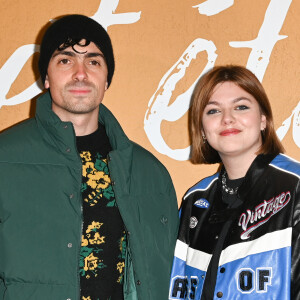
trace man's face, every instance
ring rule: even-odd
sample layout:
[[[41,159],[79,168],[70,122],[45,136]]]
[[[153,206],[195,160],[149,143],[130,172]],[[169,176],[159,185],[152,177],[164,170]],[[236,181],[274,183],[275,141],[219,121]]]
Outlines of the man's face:
[[[107,88],[107,66],[103,54],[95,44],[92,42],[84,48],[76,44],[73,48],[69,47],[61,51],[57,50],[54,52],[50,60],[45,81],[45,88],[50,89],[52,100],[52,109],[57,115],[63,119],[66,114],[88,114],[98,110],[99,105],[103,99],[105,91]]]

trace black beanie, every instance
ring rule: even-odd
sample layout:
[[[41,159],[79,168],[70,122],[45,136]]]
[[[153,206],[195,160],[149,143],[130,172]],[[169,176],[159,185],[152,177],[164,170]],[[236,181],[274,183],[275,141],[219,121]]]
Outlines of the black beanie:
[[[48,28],[44,35],[40,48],[40,55],[38,64],[41,77],[43,84],[44,84],[49,62],[55,50],[70,38],[73,39],[85,39],[91,42],[94,42],[104,55],[106,62],[108,71],[107,80],[109,86],[111,82],[115,68],[113,51],[111,41],[109,36],[105,29],[98,23],[92,19],[83,15],[68,15],[57,20]]]

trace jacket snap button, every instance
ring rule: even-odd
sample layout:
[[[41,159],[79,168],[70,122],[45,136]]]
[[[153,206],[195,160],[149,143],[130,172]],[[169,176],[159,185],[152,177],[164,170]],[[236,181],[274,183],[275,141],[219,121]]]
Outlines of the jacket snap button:
[[[66,129],[68,128],[68,125],[64,125],[63,128]]]
[[[68,245],[68,248],[72,248],[72,243],[68,243],[67,247]]]
[[[223,293],[222,292],[218,292],[217,295],[218,298],[222,298],[223,297]]]
[[[218,239],[218,235],[214,237],[216,238],[214,239]]]
[[[69,197],[71,200],[74,196],[74,194],[70,194]]]
[[[114,186],[115,186],[115,181],[111,181],[111,185]]]
[[[225,268],[223,266],[220,270],[221,273],[224,273],[225,272]]]
[[[141,281],[139,280],[137,280],[137,285],[141,285]]]
[[[70,147],[69,149],[68,147],[66,150],[67,153],[70,153],[71,151]]]

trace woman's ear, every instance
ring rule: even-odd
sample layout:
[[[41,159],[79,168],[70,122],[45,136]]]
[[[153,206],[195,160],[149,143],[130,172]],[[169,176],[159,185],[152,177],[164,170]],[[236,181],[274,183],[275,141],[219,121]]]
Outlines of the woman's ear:
[[[267,124],[266,120],[266,116],[262,114],[261,117],[261,130],[265,130]]]

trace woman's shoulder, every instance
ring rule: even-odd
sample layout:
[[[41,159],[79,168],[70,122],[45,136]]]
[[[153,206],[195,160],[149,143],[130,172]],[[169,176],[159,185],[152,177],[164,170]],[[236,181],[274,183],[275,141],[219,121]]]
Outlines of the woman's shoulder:
[[[194,185],[188,189],[186,193],[183,198],[183,200],[184,200],[192,194],[198,191],[205,191],[209,189],[216,180],[218,180],[219,176],[219,172],[216,173],[210,176],[206,177],[202,179]]]
[[[270,162],[270,166],[287,173],[291,174],[300,178],[300,162],[284,154],[279,154]]]

